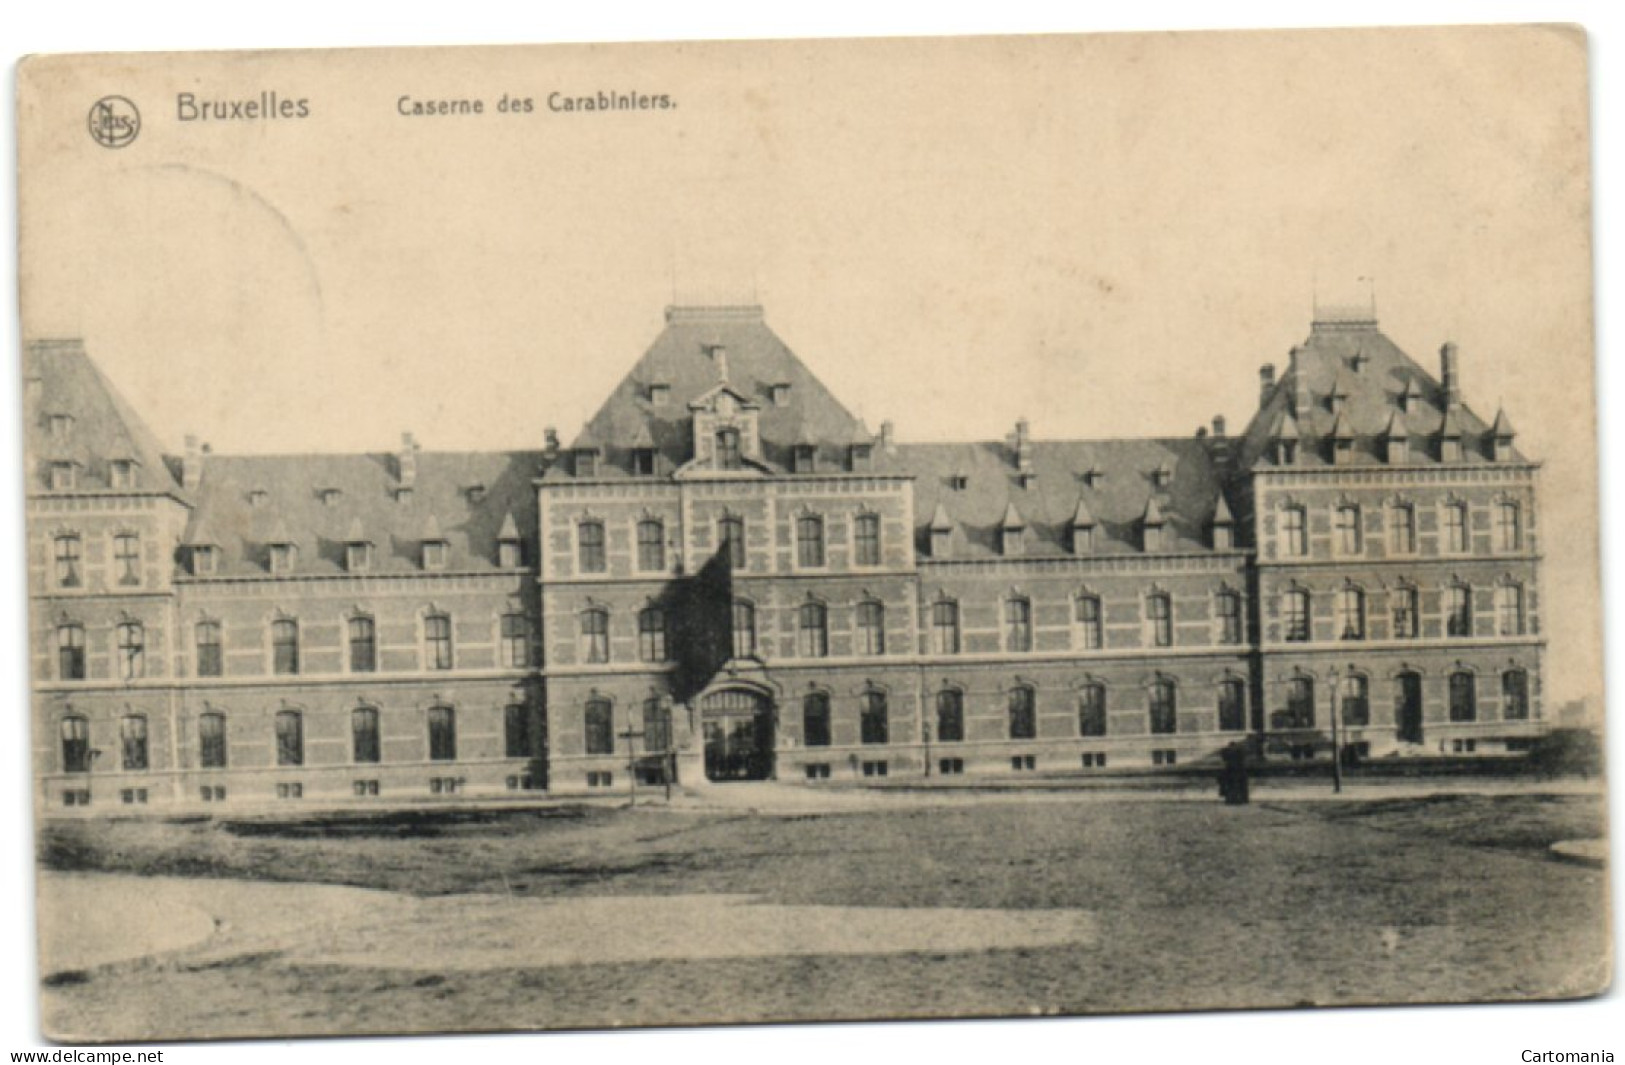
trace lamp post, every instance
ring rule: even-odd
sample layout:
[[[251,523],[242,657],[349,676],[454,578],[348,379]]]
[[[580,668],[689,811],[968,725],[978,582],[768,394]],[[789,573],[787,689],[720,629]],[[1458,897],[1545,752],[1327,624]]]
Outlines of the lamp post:
[[[1330,672],[1330,703],[1331,725],[1333,782],[1334,793],[1341,793],[1342,789],[1341,745],[1339,704],[1339,674],[1335,667]]]
[[[629,807],[635,806],[636,796],[636,764],[635,741],[645,735],[643,730],[634,730],[630,725],[617,735],[627,740],[628,746],[628,767]]]

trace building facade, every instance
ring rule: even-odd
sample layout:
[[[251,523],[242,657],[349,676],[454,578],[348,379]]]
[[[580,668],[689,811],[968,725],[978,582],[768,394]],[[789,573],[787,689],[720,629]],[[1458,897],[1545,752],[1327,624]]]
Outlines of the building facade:
[[[1537,465],[1521,456],[1505,412],[1486,422],[1464,403],[1459,355],[1446,344],[1437,379],[1391,344],[1368,311],[1323,310],[1281,377],[1263,367],[1258,411],[1238,437],[1219,419],[1189,438],[1040,441],[1023,420],[1001,441],[908,445],[855,419],[750,307],[671,307],[662,332],[576,439],[530,452],[426,453],[408,434],[393,454],[220,457],[194,444],[169,456],[75,341],[40,341],[26,346],[29,564],[36,780],[46,808],[330,799],[401,801],[762,779],[794,782],[1142,770],[1202,764],[1239,739],[1264,758],[1327,759],[1335,739],[1356,758],[1517,753],[1541,732]]]

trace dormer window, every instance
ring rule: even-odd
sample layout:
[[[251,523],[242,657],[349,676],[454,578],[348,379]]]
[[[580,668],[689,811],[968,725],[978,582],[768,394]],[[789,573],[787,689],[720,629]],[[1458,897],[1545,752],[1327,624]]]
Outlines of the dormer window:
[[[1354,441],[1346,437],[1340,437],[1333,440],[1333,458],[1334,464],[1346,464],[1352,460],[1354,453]]]
[[[269,569],[272,574],[281,575],[291,573],[296,563],[297,555],[297,546],[291,543],[281,542],[269,544]]]
[[[1001,530],[1001,554],[1006,557],[1019,557],[1024,553],[1025,539],[1025,530],[1020,527],[1006,527]]]
[[[1143,549],[1148,552],[1162,551],[1164,540],[1164,527],[1159,524],[1148,524],[1143,527]]]
[[[131,489],[134,484],[134,463],[127,459],[120,459],[109,462],[109,479],[110,487],[114,489]]]
[[[738,470],[742,468],[742,456],[739,430],[730,427],[719,430],[715,435],[715,460],[716,468],[722,470]]]
[[[484,500],[486,493],[486,485],[477,483],[468,486],[465,490],[466,496],[470,504],[479,504]]]
[[[346,544],[346,568],[348,572],[357,573],[370,571],[372,562],[373,544],[363,541],[353,541]]]
[[[1081,474],[1081,479],[1086,487],[1094,488],[1103,482],[1106,478],[1105,472],[1096,467],[1092,467]]]
[[[71,415],[60,413],[48,416],[48,428],[51,438],[58,440],[66,440],[72,432],[73,419]]]
[[[865,443],[851,444],[850,451],[850,467],[853,472],[860,472],[869,471],[872,466],[872,458],[873,450],[872,445]]]
[[[71,462],[52,462],[49,468],[49,482],[51,490],[62,491],[72,490],[75,486],[76,472],[75,465]]]
[[[449,550],[447,540],[425,540],[422,544],[422,565],[425,570],[442,570],[446,567]]]
[[[194,576],[214,575],[218,569],[218,549],[212,544],[197,544],[192,546],[191,553],[192,572]]]
[[[574,451],[574,472],[577,477],[596,477],[598,470],[598,453],[596,449],[588,448],[584,448]]]
[[[505,538],[498,541],[498,566],[507,569],[519,568],[522,564],[521,542],[516,538]]]
[[[641,477],[653,477],[655,472],[655,451],[651,448],[634,448],[631,453],[631,465],[633,475]]]
[[[248,494],[248,502],[250,506],[256,508],[264,506],[268,499],[268,493],[262,489],[253,489]]]
[[[1019,486],[1023,489],[1030,489],[1038,481],[1038,474],[1028,471],[1018,474],[1017,479]]]
[[[932,558],[943,559],[949,557],[951,550],[951,542],[952,532],[951,528],[933,528],[929,530],[930,536],[930,554]]]
[[[1160,465],[1151,472],[1151,479],[1154,486],[1160,489],[1167,487],[1171,478],[1171,470],[1165,465]]]
[[[769,386],[770,402],[777,407],[783,407],[789,405],[791,386],[788,382],[778,382]]]
[[[662,407],[670,403],[671,387],[668,383],[658,382],[649,384],[648,391],[648,400],[651,406]]]
[[[793,473],[811,473],[815,471],[816,463],[816,448],[810,444],[795,444],[793,450]]]
[[[1278,465],[1294,465],[1296,461],[1297,449],[1297,441],[1290,439],[1280,439],[1275,441],[1276,461]]]
[[[338,488],[334,487],[326,487],[318,490],[318,494],[321,502],[324,506],[333,506],[339,501],[342,495],[342,491]]]
[[[402,486],[396,489],[394,495],[395,500],[397,504],[403,505],[411,503],[414,497],[414,488]]]
[[[949,477],[949,487],[955,491],[965,491],[968,487],[968,477],[963,474],[954,474]]]

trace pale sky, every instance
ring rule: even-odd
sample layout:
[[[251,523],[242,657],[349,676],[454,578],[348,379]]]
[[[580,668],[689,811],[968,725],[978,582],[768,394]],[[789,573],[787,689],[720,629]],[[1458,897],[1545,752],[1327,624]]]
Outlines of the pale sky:
[[[545,425],[572,437],[657,333],[671,295],[760,300],[774,329],[871,428],[889,417],[903,440],[1003,437],[1024,414],[1040,438],[1189,433],[1221,412],[1239,432],[1257,403],[1257,370],[1307,335],[1312,300],[1360,297],[1372,281],[1384,332],[1432,371],[1445,339],[1460,344],[1467,401],[1487,417],[1504,398],[1526,453],[1544,461],[1545,543],[1565,545],[1547,564],[1548,705],[1600,688],[1586,93],[1583,37],[1557,29],[1455,29],[713,45],[239,57],[125,57],[89,67],[35,65],[22,74],[50,90],[23,128],[24,317],[28,335],[82,334],[95,358],[171,448],[193,431],[222,451],[386,450],[409,428],[429,448],[540,447]],[[310,100],[308,120],[177,123],[174,95],[247,100],[266,92]],[[129,148],[101,149],[84,131],[89,102],[114,91],[138,102],[145,124]],[[677,107],[633,113],[553,114],[545,101],[552,91],[669,93]],[[399,96],[483,98],[487,115],[425,118],[398,115]],[[531,97],[531,114],[495,113],[503,94]]]

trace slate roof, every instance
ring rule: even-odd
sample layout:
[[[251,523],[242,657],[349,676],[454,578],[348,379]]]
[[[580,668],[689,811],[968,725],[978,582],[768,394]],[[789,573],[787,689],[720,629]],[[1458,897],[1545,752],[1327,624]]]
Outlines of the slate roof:
[[[38,402],[28,404],[25,432],[25,453],[28,457],[30,492],[49,488],[49,469],[52,462],[70,461],[76,464],[75,491],[111,491],[110,463],[121,460],[134,461],[133,480],[134,490],[182,495],[177,468],[172,468],[157,438],[108,379],[96,368],[79,339],[51,339],[28,342],[23,353],[24,379],[30,392],[37,389]],[[73,420],[66,437],[54,437],[49,429],[52,415],[68,415]]]
[[[532,484],[543,464],[543,452],[419,452],[416,457],[416,476],[409,498],[398,500],[398,457],[392,453],[237,456],[206,455],[193,514],[184,539],[187,544],[212,543],[219,547],[219,576],[263,575],[267,570],[270,543],[285,539],[299,547],[294,574],[344,574],[345,544],[359,529],[365,540],[375,544],[370,573],[421,573],[421,543],[426,539],[443,539],[448,543],[446,571],[497,571],[497,542],[510,517],[525,534],[524,559],[535,564],[536,499]],[[249,495],[257,490],[267,493],[261,505],[252,505]],[[338,489],[328,504],[322,501],[323,490]]]
[[[731,390],[758,408],[763,460],[777,473],[792,469],[794,445],[811,443],[817,448],[818,472],[845,471],[851,443],[871,440],[866,428],[838,401],[764,322],[761,307],[668,307],[666,326],[572,443],[571,449],[594,446],[604,451],[593,481],[632,477],[632,449],[651,445],[656,451],[656,475],[666,476],[692,457],[691,402],[714,391],[720,382],[718,365],[709,352],[718,345],[726,350],[727,382]],[[544,480],[570,480],[574,475],[571,462],[555,463]],[[650,402],[650,385],[667,384],[670,398],[658,406]],[[788,400],[783,406],[773,403],[772,385],[789,384]],[[873,470],[886,469],[878,448],[873,458]]]
[[[1080,509],[1096,523],[1092,555],[1141,554],[1141,522],[1151,502],[1164,521],[1164,552],[1211,551],[1210,524],[1220,498],[1220,475],[1211,458],[1209,440],[1194,438],[1031,442],[1032,464],[1024,479],[1009,442],[897,444],[894,466],[915,476],[916,539],[925,559],[930,559],[929,527],[944,515],[953,523],[951,559],[999,557],[1000,532],[1012,507],[1025,525],[1024,557],[1071,556],[1071,528]],[[1155,487],[1152,473],[1162,466],[1172,473],[1164,488]],[[1087,484],[1083,475],[1091,469],[1102,475]],[[964,489],[953,488],[955,477],[964,477]]]
[[[1427,464],[1440,462],[1435,442],[1448,417],[1441,382],[1381,333],[1375,320],[1333,320],[1315,322],[1292,364],[1263,401],[1244,434],[1239,457],[1241,468],[1274,465],[1269,442],[1277,433],[1303,440],[1296,465],[1313,467],[1330,464],[1326,442],[1335,432],[1345,431],[1353,437],[1351,465],[1384,464],[1384,440],[1396,415],[1412,441],[1407,464]],[[1492,462],[1491,426],[1464,404],[1450,421],[1462,434],[1462,463]],[[1308,386],[1309,410],[1293,410],[1293,398],[1300,374]],[[1341,411],[1334,413],[1328,400],[1334,388],[1347,396]],[[1471,359],[1457,356],[1470,383]],[[1414,397],[1402,412],[1399,400],[1407,395]],[[1514,451],[1514,461],[1523,461],[1522,455]]]

